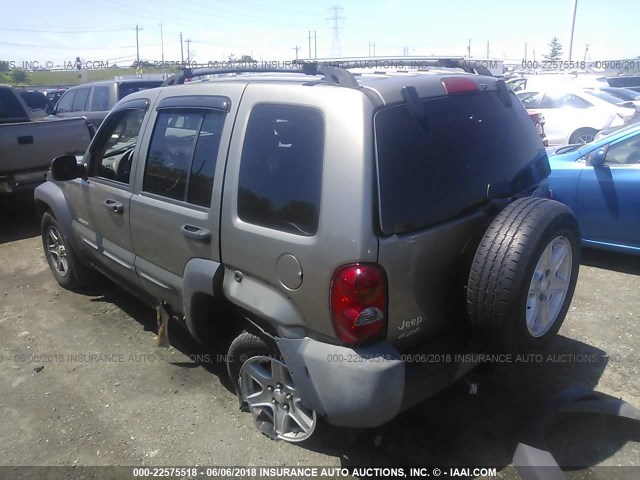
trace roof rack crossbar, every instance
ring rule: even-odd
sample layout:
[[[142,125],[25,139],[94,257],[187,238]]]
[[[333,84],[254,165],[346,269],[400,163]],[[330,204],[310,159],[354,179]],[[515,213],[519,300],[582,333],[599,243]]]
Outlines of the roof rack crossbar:
[[[306,62],[290,68],[252,67],[222,68],[202,68],[196,69],[186,68],[168,78],[163,82],[162,86],[167,86],[179,84],[184,84],[185,80],[208,75],[236,73],[285,73],[302,74],[312,76],[320,75],[324,76],[328,84],[342,86],[350,88],[359,88],[359,85],[353,74],[342,68],[331,66],[320,66],[315,62]]]

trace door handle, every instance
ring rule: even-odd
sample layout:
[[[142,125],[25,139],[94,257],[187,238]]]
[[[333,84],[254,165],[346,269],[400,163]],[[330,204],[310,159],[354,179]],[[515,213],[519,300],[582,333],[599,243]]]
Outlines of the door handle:
[[[211,235],[209,230],[199,227],[191,225],[186,224],[181,227],[181,232],[184,237],[203,243],[209,243],[211,239]]]
[[[122,214],[124,209],[123,204],[114,200],[108,199],[104,201],[105,208],[106,208],[111,211],[118,214]]]

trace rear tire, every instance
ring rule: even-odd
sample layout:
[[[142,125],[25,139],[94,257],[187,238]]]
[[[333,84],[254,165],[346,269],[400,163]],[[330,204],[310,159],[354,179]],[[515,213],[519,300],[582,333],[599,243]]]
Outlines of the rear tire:
[[[295,443],[307,441],[314,433],[319,420],[316,412],[303,406],[288,368],[274,349],[258,336],[245,331],[233,340],[229,348],[227,358],[227,367],[230,378],[238,394],[242,406],[253,413],[255,426],[264,434],[273,439],[280,439]]]
[[[596,135],[598,131],[594,129],[590,128],[581,128],[574,132],[571,136],[569,142],[571,144],[586,144],[591,142],[595,139],[595,135]]]
[[[467,298],[468,313],[471,326],[479,339],[490,348],[517,353],[539,348],[547,344],[558,331],[566,315],[574,292],[578,274],[580,255],[580,242],[577,223],[570,209],[559,202],[538,198],[527,198],[515,201],[505,208],[491,223],[476,252],[468,281]]]

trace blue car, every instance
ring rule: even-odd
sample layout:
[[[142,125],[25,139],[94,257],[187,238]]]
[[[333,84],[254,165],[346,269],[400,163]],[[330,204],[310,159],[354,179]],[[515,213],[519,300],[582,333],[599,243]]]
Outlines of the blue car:
[[[586,145],[574,145],[566,146],[550,152],[549,158],[552,171],[549,181],[554,199],[567,204],[573,211],[577,217],[584,246],[629,253],[640,254],[640,124],[634,124]]]

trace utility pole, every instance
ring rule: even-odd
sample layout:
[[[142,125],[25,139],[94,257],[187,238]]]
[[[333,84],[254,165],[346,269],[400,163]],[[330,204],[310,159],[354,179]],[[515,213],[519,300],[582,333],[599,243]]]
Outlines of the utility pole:
[[[191,62],[190,51],[190,44],[192,40],[190,39],[186,39],[188,40],[185,40],[187,44],[187,62],[189,63]]]
[[[294,49],[296,53],[296,60],[298,60],[298,51],[302,48],[300,47],[296,45],[296,46],[291,49]]]
[[[164,53],[163,34],[163,24],[161,23],[158,25],[160,26],[161,42],[161,60],[164,67]]]
[[[181,56],[181,64],[184,64],[183,49],[183,41],[182,32],[180,32],[179,36],[180,40]]]
[[[489,59],[490,57],[490,44],[488,40],[487,43],[487,51],[486,58]]]
[[[309,29],[308,34],[308,43],[309,59],[314,58],[317,58],[317,47],[316,33],[315,29],[313,32],[313,36],[311,35],[311,31]],[[314,57],[311,56],[311,40],[313,37],[314,42],[314,47],[315,53]]]
[[[587,57],[587,53],[589,49],[589,45],[587,43],[585,46],[585,50],[584,57],[583,61],[586,62]]]
[[[165,72],[164,53],[163,34],[163,24],[161,23],[158,25],[160,26],[161,42],[161,60],[163,71],[163,79],[166,77]]]
[[[468,44],[467,50],[468,54],[468,58],[471,59],[471,39],[469,39]]]
[[[574,35],[575,20],[576,18],[577,4],[578,0],[573,0],[572,15],[570,31],[569,54],[569,58],[567,59],[571,62],[572,58],[573,41]]]
[[[409,50],[408,46],[404,46],[403,49],[403,56],[408,56]]]
[[[139,37],[138,35],[139,31],[144,30],[137,25],[136,26],[135,28],[136,32],[136,50],[137,54],[136,55],[138,65],[140,61],[139,50]]]
[[[375,42],[373,42],[369,41],[369,57],[375,57]]]
[[[533,51],[533,59],[534,65],[536,60],[535,50],[534,48]]]

